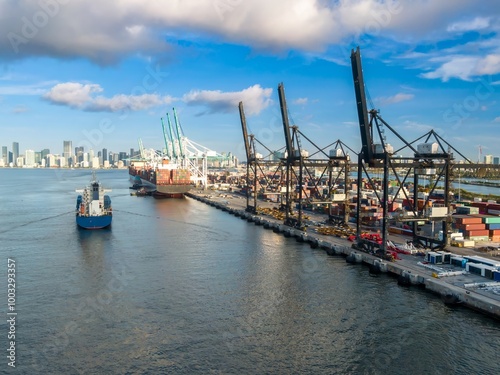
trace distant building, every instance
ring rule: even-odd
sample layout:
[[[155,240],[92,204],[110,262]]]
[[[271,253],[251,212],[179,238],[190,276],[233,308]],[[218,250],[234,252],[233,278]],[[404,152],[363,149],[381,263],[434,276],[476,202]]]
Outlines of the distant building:
[[[484,163],[487,164],[492,164],[493,162],[493,156],[491,155],[485,155],[484,158]]]
[[[17,142],[13,142],[12,149],[12,161],[14,164],[14,166],[17,166],[17,160],[19,156],[19,143]]]
[[[63,157],[67,160],[69,160],[72,155],[72,141],[63,141]]]
[[[2,154],[1,156],[5,167],[6,166],[7,166],[9,162],[8,157],[8,153],[7,146],[2,146]]]
[[[75,147],[75,152],[76,162],[79,163],[83,162],[83,158],[84,150],[83,146],[78,146],[80,147]]]
[[[48,154],[47,157],[47,166],[50,167],[55,167],[57,166],[56,161],[57,161],[56,156],[52,154]]]
[[[98,156],[94,156],[92,159],[91,164],[91,168],[95,168],[96,169],[100,168],[100,161]]]
[[[33,150],[26,150],[25,153],[25,166],[31,168],[35,166],[35,151]]]
[[[50,153],[50,150],[48,149],[43,149],[41,152],[41,158],[43,159],[47,159],[47,157]]]
[[[500,163],[500,157],[496,156],[494,157],[493,158],[493,164],[495,165],[499,165]]]

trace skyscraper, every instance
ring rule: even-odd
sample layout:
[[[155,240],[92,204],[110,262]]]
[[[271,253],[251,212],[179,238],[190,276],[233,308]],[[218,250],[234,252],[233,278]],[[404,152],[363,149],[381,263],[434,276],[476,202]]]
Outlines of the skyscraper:
[[[83,158],[84,150],[83,146],[78,146],[80,147],[75,147],[75,149],[76,161],[80,163],[81,162],[83,162]]]
[[[25,165],[28,167],[34,167],[35,165],[35,151],[33,150],[26,150],[25,153]]]
[[[106,148],[103,148],[102,153],[102,158],[103,162],[107,160],[108,160],[108,152]]]
[[[7,166],[8,162],[8,155],[7,146],[2,146],[2,159],[4,163],[4,166]]]
[[[72,141],[63,141],[63,157],[68,161],[69,161],[72,155]]]
[[[15,166],[17,166],[17,159],[19,156],[19,143],[17,142],[13,142],[12,149],[12,157],[14,165]]]

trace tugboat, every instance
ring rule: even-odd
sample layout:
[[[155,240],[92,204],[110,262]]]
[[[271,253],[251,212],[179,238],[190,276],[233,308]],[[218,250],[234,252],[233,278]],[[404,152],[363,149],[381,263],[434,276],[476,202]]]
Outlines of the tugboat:
[[[86,229],[99,229],[109,227],[112,221],[112,210],[110,196],[103,194],[112,190],[105,190],[97,179],[94,171],[93,170],[91,184],[82,190],[76,190],[76,192],[83,194],[77,196],[76,209],[76,222],[79,227]]]

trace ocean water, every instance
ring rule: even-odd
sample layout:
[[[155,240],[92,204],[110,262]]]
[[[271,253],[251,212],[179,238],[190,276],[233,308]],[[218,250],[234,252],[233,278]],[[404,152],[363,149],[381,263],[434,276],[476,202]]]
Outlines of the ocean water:
[[[0,373],[39,374],[485,374],[499,373],[500,322],[466,309],[446,307],[439,298],[420,289],[400,287],[390,276],[370,276],[366,267],[347,264],[343,257],[328,257],[326,253],[267,230],[192,199],[166,200],[130,196],[127,172],[123,170],[97,171],[97,177],[110,191],[114,213],[112,228],[87,232],[76,227],[74,214],[77,192],[91,180],[89,170],[38,170],[0,169],[0,287],[2,350]],[[15,369],[8,366],[7,263],[9,258],[16,261],[16,284]]]

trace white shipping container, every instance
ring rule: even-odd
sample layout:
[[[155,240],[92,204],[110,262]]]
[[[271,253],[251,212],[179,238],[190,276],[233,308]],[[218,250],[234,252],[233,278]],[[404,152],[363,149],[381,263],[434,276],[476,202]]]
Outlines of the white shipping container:
[[[417,149],[418,153],[423,154],[434,154],[438,152],[438,147],[439,147],[438,143],[434,142],[435,143],[422,143],[418,145],[417,144]]]
[[[379,154],[384,152],[384,150],[382,144],[375,144],[375,153]],[[390,144],[386,143],[385,147],[385,151],[390,154],[391,154],[394,152],[394,148]]]
[[[340,149],[333,149],[329,150],[329,156],[332,157],[343,157],[344,155],[342,149],[338,148]]]
[[[332,201],[344,201],[346,198],[346,194],[333,194],[332,199]]]
[[[446,217],[448,214],[448,208],[446,207],[431,207],[427,209],[427,215],[431,217]]]

